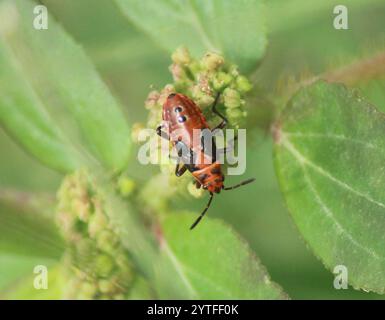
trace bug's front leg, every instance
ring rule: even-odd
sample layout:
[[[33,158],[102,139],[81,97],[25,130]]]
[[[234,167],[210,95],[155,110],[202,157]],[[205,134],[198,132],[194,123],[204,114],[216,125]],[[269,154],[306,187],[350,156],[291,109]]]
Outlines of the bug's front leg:
[[[156,128],[156,131],[157,135],[158,135],[163,138],[167,140],[170,140],[170,138],[168,134],[166,132],[162,131],[162,127],[164,126],[160,125]]]

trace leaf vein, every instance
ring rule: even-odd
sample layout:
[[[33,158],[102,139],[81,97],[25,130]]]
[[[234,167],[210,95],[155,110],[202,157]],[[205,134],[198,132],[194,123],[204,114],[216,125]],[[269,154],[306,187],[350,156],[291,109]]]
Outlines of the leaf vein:
[[[338,134],[333,134],[327,133],[329,134],[317,133],[313,133],[293,132],[284,132],[284,135],[291,137],[313,138],[326,139],[343,140],[358,144],[360,144],[368,148],[374,149],[383,151],[382,150],[382,149],[366,141],[348,137]]]
[[[169,257],[176,270],[176,271],[179,275],[182,281],[185,285],[186,287],[193,297],[198,297],[198,295],[196,291],[193,287],[190,281],[186,275],[183,269],[183,265],[181,263],[174,254],[166,242],[163,243],[163,248],[165,252]]]
[[[346,183],[340,180],[324,169],[318,165],[307,158],[296,149],[292,143],[282,134],[282,145],[301,163],[299,164],[304,164],[312,168],[319,173],[327,178],[331,181],[345,189],[353,193],[358,196],[363,198],[370,202],[375,204],[382,208],[385,208],[385,204],[379,201],[374,199],[367,194],[360,191],[356,190],[350,186]]]
[[[185,269],[186,269],[192,274],[196,275],[208,284],[215,288],[217,290],[221,292],[230,298],[233,296],[231,292],[220,286],[216,283],[200,273],[190,267],[186,266],[185,265]]]
[[[316,199],[318,204],[320,205],[322,211],[324,211],[327,217],[332,220],[338,230],[339,233],[344,234],[348,238],[350,242],[364,251],[374,258],[378,260],[384,260],[384,257],[379,255],[373,250],[361,244],[361,243],[354,239],[353,235],[346,230],[335,217],[333,212],[325,203],[322,199],[319,193],[312,182],[304,166],[301,165],[303,170],[305,179]]]

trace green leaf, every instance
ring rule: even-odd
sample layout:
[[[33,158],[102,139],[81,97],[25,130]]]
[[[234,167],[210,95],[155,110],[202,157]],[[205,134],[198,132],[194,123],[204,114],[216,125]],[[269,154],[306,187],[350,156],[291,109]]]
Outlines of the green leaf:
[[[338,4],[333,0],[326,0],[314,2],[310,2],[305,0],[293,0],[289,2],[284,2],[280,0],[269,0],[267,4],[268,10],[268,25],[271,29],[271,33],[280,32],[284,33],[289,32],[296,28],[300,29],[304,27],[304,24],[308,24],[313,20],[317,20],[321,17],[330,19],[330,17],[335,18],[336,14],[332,16],[334,7]],[[361,0],[348,0],[343,3],[349,9],[349,21],[350,19],[350,13],[354,10],[360,9],[362,10],[369,7],[376,8],[376,6],[383,4],[382,0],[368,0],[363,3]],[[328,11],[330,16],[323,17]],[[294,6],[297,10],[291,10]],[[306,32],[306,29],[301,31]]]
[[[106,166],[113,170],[118,170],[125,166],[128,160],[130,145],[130,136],[129,129],[119,106],[81,48],[77,45],[49,15],[49,26],[47,30],[36,30],[31,23],[34,17],[33,10],[36,4],[32,1],[18,0],[14,1],[0,0],[0,65],[6,72],[1,74],[2,93],[0,97],[0,121],[17,140],[37,157],[53,167],[68,171],[79,166],[78,157],[83,164],[85,155],[92,154]],[[82,150],[82,156],[73,150],[70,145]]]
[[[50,266],[58,262],[64,250],[64,244],[62,239],[59,235],[55,226],[53,220],[47,212],[53,205],[51,200],[44,196],[34,195],[18,192],[0,190],[0,291],[0,296],[12,289],[10,285],[27,275],[33,275],[34,266],[41,265]]]
[[[380,111],[385,112],[385,77],[381,78],[383,79],[375,79],[367,83],[361,84],[360,87],[361,91],[364,93],[365,97],[366,97],[380,109]]]
[[[137,209],[116,195],[111,186],[101,175],[95,176],[98,186],[102,186],[98,190],[103,196],[105,208],[110,220],[110,224],[120,237],[122,245],[128,250],[137,269],[154,287],[156,296],[160,298],[181,298],[185,299],[198,298],[204,299],[215,298],[275,299],[286,298],[286,296],[277,285],[271,282],[264,268],[252,253],[246,244],[228,227],[217,221],[206,220],[192,232],[189,228],[196,215],[190,214],[171,214],[160,224],[148,230],[139,219]]]
[[[0,289],[2,290],[15,281],[26,275],[33,275],[33,270],[36,265],[44,265],[49,266],[57,262],[61,257],[64,248],[64,244],[55,227],[52,220],[40,212],[33,210],[29,207],[27,195],[20,195],[17,206],[3,199],[0,201]],[[4,195],[0,195],[2,199]],[[41,209],[46,211],[46,208]]]
[[[288,105],[278,120],[275,130],[275,165],[281,188],[292,216],[302,235],[317,256],[321,258],[328,269],[333,270],[338,265],[347,266],[349,283],[354,287],[384,293],[385,285],[385,250],[383,245],[385,238],[385,181],[384,174],[385,148],[385,116],[361,97],[355,91],[346,89],[343,85],[332,85],[321,81],[299,91]]]
[[[53,220],[43,216],[38,212],[21,207],[16,208],[6,204],[0,203],[0,253],[6,253],[32,257],[44,257],[52,259],[59,259],[64,249],[64,243],[58,232]]]
[[[283,299],[288,298],[280,287],[271,281],[265,269],[247,245],[231,228],[219,221],[206,218],[193,232],[188,229],[196,217],[195,214],[171,214],[164,219],[161,232],[160,247],[163,262],[159,264],[161,269],[168,265],[169,276],[162,275],[158,277],[158,293],[162,299],[172,298],[219,299]]]
[[[266,19],[269,32],[269,51],[257,73],[259,83],[273,91],[279,83],[280,92],[287,84],[286,79],[290,84],[292,79],[304,79],[310,76],[320,74],[326,71],[331,71],[376,52],[383,47],[385,32],[382,22],[385,18],[385,2],[381,0],[346,0],[342,4],[348,8],[348,30],[336,30],[333,26],[333,21],[337,14],[333,14],[333,9],[339,3],[333,0],[314,1],[300,0],[285,1],[279,0],[268,0],[266,7],[267,15]]]
[[[17,63],[0,41],[0,70],[1,68],[0,79],[1,92],[0,99],[0,121],[8,133],[16,139],[33,155],[39,159],[45,164],[54,168],[60,171],[70,171],[78,166],[78,159],[75,157],[76,153],[61,131],[52,124],[52,120],[45,110],[44,103],[35,93],[23,76],[23,73],[17,70]]]
[[[230,1],[214,0],[210,1],[198,0],[166,0],[162,1],[116,0],[127,17],[136,25],[147,33],[158,43],[171,53],[179,46],[186,45],[194,55],[202,55],[207,51],[221,51],[227,59],[239,65],[244,72],[252,71],[263,55],[266,47],[264,4],[262,0],[250,0]]]

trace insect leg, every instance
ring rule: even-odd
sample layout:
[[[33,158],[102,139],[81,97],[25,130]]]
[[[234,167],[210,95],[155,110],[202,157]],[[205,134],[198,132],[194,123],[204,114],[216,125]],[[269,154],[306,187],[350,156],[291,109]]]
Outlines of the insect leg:
[[[219,100],[220,94],[221,93],[218,93],[212,106],[212,112],[214,113],[222,119],[222,120],[223,121],[212,130],[218,129],[222,129],[226,126],[228,121],[227,118],[217,111],[216,106]]]
[[[161,127],[163,126],[159,125],[156,130],[157,134],[158,135],[163,138],[167,140],[171,139],[170,138],[169,135],[165,132],[161,130],[163,128]]]
[[[185,172],[186,172],[187,168],[183,163],[181,167],[180,168],[180,164],[179,162],[176,166],[175,171],[175,175],[178,177],[182,176]]]
[[[175,170],[175,175],[178,177],[182,176],[186,171],[187,169],[187,167],[183,162],[181,166],[180,167],[181,162],[181,158],[183,154],[184,148],[183,149],[184,145],[183,144],[181,145],[177,144],[177,147],[176,145],[178,155],[177,162]]]
[[[190,230],[191,230],[196,227],[196,226],[204,216],[207,211],[209,208],[211,204],[213,197],[214,194],[210,192],[210,198],[204,210],[203,211],[194,223],[191,225]]]
[[[233,138],[229,144],[229,146],[221,149],[218,149],[219,152],[223,154],[225,154],[229,151],[234,149],[234,142],[237,141],[238,137],[239,136],[235,136],[234,139]]]
[[[253,178],[243,181],[240,183],[236,185],[228,187],[224,187],[223,190],[230,190],[235,189],[241,186],[245,185],[254,181],[255,181],[255,178]]]

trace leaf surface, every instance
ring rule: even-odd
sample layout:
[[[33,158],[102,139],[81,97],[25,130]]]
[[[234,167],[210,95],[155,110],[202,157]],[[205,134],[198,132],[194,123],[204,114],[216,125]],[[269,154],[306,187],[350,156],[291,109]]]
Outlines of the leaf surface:
[[[385,235],[384,231],[385,225],[385,116],[360,96],[357,92],[340,85],[318,82],[297,93],[283,112],[276,126],[275,133],[275,165],[281,188],[289,209],[302,235],[317,256],[321,258],[327,268],[333,271],[337,265],[347,266],[349,283],[358,288],[383,293],[385,288],[385,251],[384,247]]]
[[[129,129],[119,105],[110,92],[83,51],[65,32],[48,12],[48,30],[38,30],[34,28],[33,21],[37,16],[34,12],[36,2],[21,0],[1,0],[0,5],[0,64],[2,71],[0,78],[2,89],[0,97],[0,120],[3,126],[31,153],[50,166],[65,171],[70,171],[95,158],[111,170],[118,170],[125,166],[129,157],[130,141]]]
[[[239,65],[244,72],[252,71],[264,53],[266,45],[264,5],[263,1],[257,0],[224,1],[220,0],[207,1],[203,0],[166,0],[162,1],[116,0],[125,15],[136,25],[148,34],[159,44],[169,52],[173,52],[177,47],[184,45],[188,47],[194,55],[202,55],[207,51],[220,51],[231,61]]]
[[[193,214],[179,213],[170,215],[162,222],[162,230],[161,251],[163,264],[159,264],[163,267],[169,266],[169,277],[159,277],[158,286],[161,298],[230,299],[287,299],[286,295],[278,285],[271,281],[265,269],[246,243],[228,226],[219,221],[207,218],[190,232],[189,227],[197,216]],[[183,292],[185,296],[178,296],[177,292]]]

